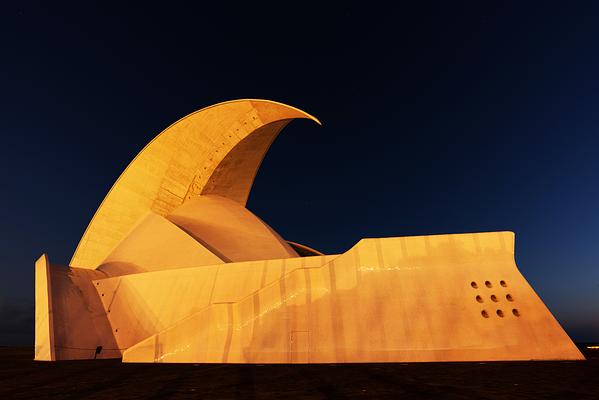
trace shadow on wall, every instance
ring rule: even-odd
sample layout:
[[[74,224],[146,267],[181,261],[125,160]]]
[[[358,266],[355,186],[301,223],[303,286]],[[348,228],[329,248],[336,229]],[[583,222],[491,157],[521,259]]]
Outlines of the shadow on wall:
[[[12,298],[0,297],[0,346],[32,346],[34,343],[34,304],[29,300]]]

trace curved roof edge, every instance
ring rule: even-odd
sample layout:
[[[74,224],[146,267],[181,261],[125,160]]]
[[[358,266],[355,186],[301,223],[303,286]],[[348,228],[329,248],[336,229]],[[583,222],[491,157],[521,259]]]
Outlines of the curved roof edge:
[[[218,192],[218,185],[233,185],[229,197],[244,204],[253,183],[253,179],[268,148],[281,129],[291,120],[299,118],[309,119],[321,125],[317,118],[297,108],[273,101],[257,99],[242,99],[228,101],[209,106],[189,114],[170,125],[143,147],[115,182],[92,218],[71,260],[70,265],[85,268],[96,268],[110,252],[130,231],[140,217],[149,210],[164,216],[188,199],[210,187],[210,192]],[[245,169],[233,171],[235,160],[252,159],[241,166]],[[246,143],[252,139],[252,147],[245,146],[244,151],[234,151],[240,143]],[[252,152],[248,158],[248,148]],[[218,193],[224,196],[228,193]]]

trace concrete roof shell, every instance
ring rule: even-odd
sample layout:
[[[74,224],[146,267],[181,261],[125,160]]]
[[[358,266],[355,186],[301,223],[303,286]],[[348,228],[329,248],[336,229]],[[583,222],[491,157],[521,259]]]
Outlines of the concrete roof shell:
[[[182,118],[167,128],[146,145],[124,171],[110,190],[94,215],[82,237],[70,262],[71,266],[92,269],[97,268],[110,253],[149,211],[165,217],[177,207],[196,195],[211,194],[228,198],[245,206],[256,174],[269,147],[280,131],[292,120],[298,118],[310,119],[320,124],[316,118],[296,108],[277,102],[253,99],[246,99],[220,103],[197,111]]]

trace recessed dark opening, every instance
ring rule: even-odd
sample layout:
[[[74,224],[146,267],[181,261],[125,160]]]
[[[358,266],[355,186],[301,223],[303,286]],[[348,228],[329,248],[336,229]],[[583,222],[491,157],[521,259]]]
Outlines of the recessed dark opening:
[[[96,359],[96,358],[101,352],[103,348],[102,346],[97,346],[95,350],[94,359]]]
[[[515,309],[513,309],[512,312],[514,316],[519,317],[520,317],[520,313],[519,310]]]

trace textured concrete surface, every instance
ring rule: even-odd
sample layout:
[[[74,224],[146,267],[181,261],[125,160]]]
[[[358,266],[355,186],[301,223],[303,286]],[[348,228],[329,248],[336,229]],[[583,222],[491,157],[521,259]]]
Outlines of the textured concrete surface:
[[[288,365],[279,365],[131,364],[124,364],[117,360],[33,362],[33,348],[0,348],[0,399],[46,398],[51,399],[128,399],[141,398],[156,399],[177,398],[254,399],[333,399],[356,398],[444,399],[598,399],[599,392],[599,350],[587,351],[581,346],[588,361],[552,362],[438,363],[390,364]]]
[[[363,239],[339,256],[300,257],[294,247],[245,207],[258,168],[271,143],[285,125],[295,118],[317,119],[293,107],[266,100],[237,100],[210,106],[180,119],[152,140],[125,169],[103,201],[82,237],[69,267],[52,264],[45,254],[36,261],[36,360],[58,360],[122,358],[123,362],[196,363],[315,363],[554,360],[581,360],[582,355],[519,271],[514,260],[515,238],[513,231]]]

